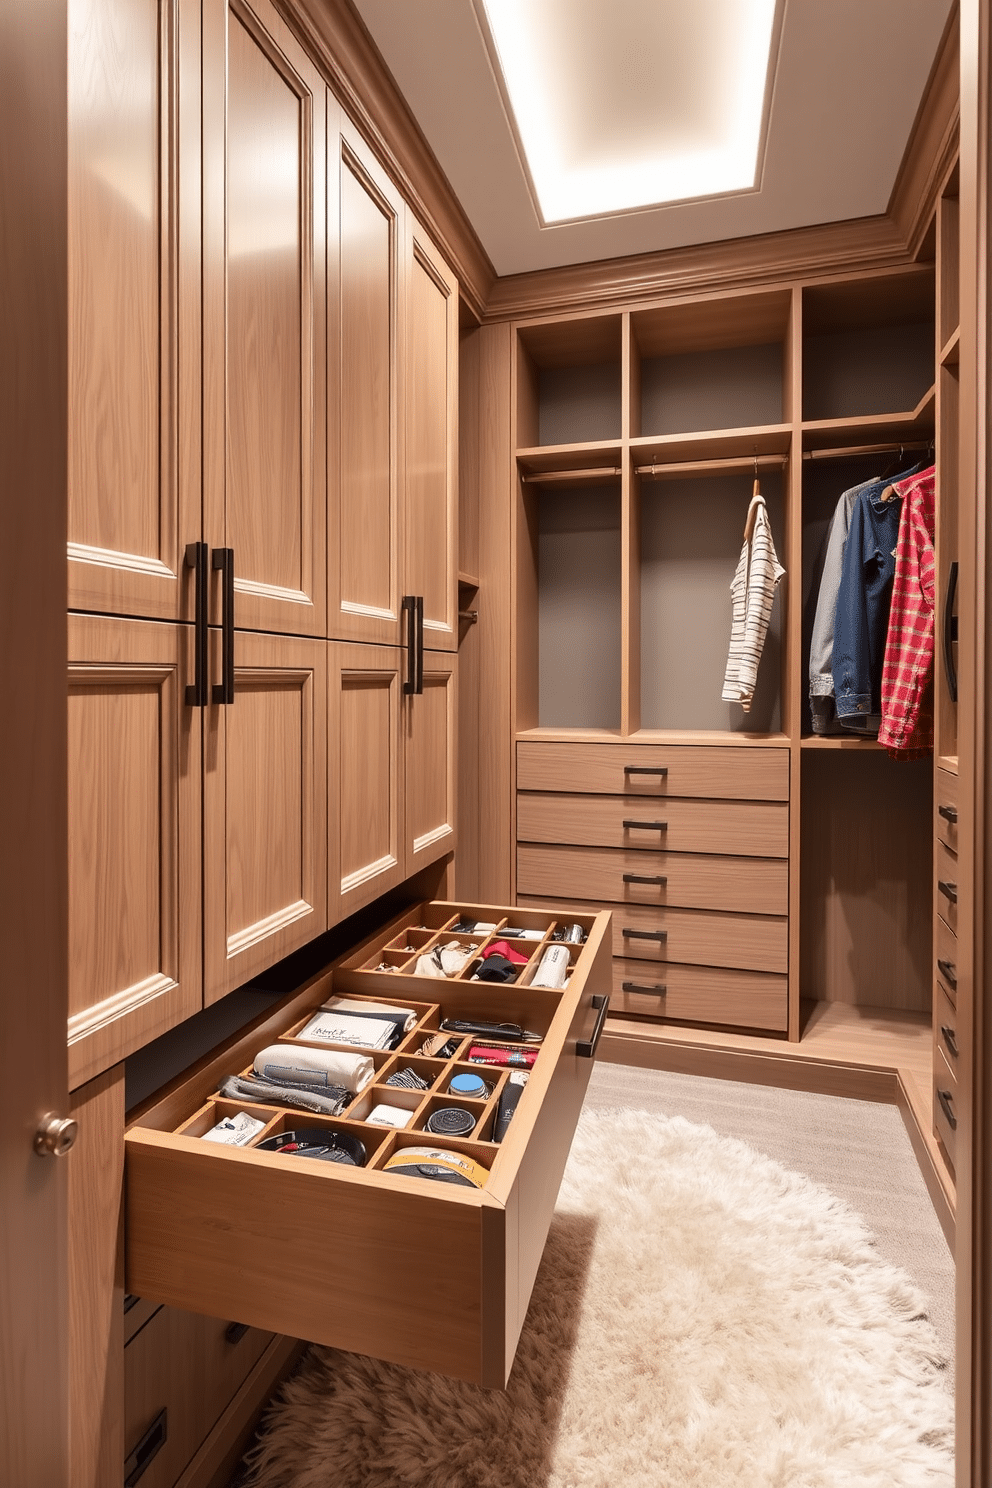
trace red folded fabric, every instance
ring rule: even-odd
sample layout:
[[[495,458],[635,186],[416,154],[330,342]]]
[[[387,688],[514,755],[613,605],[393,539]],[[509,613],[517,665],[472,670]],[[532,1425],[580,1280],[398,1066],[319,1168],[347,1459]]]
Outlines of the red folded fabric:
[[[486,947],[482,953],[483,960],[493,954],[500,954],[515,965],[522,965],[527,964],[528,958],[511,947],[507,941],[501,940]]]
[[[538,1050],[521,1048],[503,1048],[473,1045],[470,1049],[468,1057],[469,1062],[496,1065],[506,1065],[522,1068],[528,1068],[534,1064],[538,1056]]]

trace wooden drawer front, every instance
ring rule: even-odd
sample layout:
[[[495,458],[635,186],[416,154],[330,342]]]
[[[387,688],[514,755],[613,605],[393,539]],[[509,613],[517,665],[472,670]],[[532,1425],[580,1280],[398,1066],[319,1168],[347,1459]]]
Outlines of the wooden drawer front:
[[[935,1051],[939,1049],[946,1061],[952,1073],[956,1078],[959,1058],[959,1047],[957,1033],[956,1009],[938,980],[934,989],[933,1024]]]
[[[954,852],[958,852],[958,777],[942,769],[938,769],[935,776],[934,790],[935,834],[938,840],[943,843]]]
[[[769,858],[787,858],[789,849],[789,812],[788,803],[732,802],[672,798],[649,806],[641,797],[625,796],[520,793],[517,798],[517,836],[519,841],[627,848],[736,855]]]
[[[953,1166],[956,1156],[956,1126],[960,1115],[957,1091],[957,1082],[940,1049],[935,1047],[934,1054],[933,1104],[934,1129],[944,1146]]]
[[[149,1453],[148,1465],[140,1480],[143,1488],[171,1488],[272,1339],[270,1334],[164,1306],[131,1338],[125,1350],[125,1455]],[[164,1440],[152,1458],[154,1444],[164,1431]],[[163,1407],[167,1413],[164,1423],[155,1426]],[[141,1442],[153,1430],[153,1439],[142,1448]]]
[[[935,922],[935,975],[952,1003],[956,1005],[958,962],[957,936],[938,915]]]
[[[257,1327],[502,1389],[510,1371],[590,1072],[612,978],[609,917],[583,917],[587,940],[573,951],[573,969],[567,990],[502,988],[510,1017],[521,1002],[545,1038],[504,1142],[454,1143],[490,1169],[482,1190],[384,1173],[380,1164],[395,1147],[433,1142],[418,1129],[401,1132],[351,1125],[369,1144],[370,1164],[360,1169],[213,1144],[177,1130],[210,1102],[225,1075],[248,1067],[257,1051],[297,1026],[337,988],[337,970],[322,974],[191,1074],[188,1081],[142,1115],[126,1134],[126,1284],[128,1289],[177,1307],[242,1320]],[[476,1017],[487,985],[357,971],[363,991],[397,999],[410,982],[430,985],[426,1002],[444,1002],[451,1017]],[[466,913],[465,905],[415,905],[347,959],[346,966],[376,965],[386,943],[426,922],[439,928]],[[522,911],[473,905],[473,919],[499,920]],[[319,1124],[320,1119],[286,1112],[284,1125]],[[205,1130],[217,1108],[202,1111]],[[401,1045],[400,1061],[416,1057]]]
[[[744,858],[613,849],[521,844],[517,850],[517,894],[630,904],[669,905],[751,914],[786,914],[788,910],[788,865],[785,860]]]
[[[937,914],[957,936],[958,930],[958,854],[952,852],[940,841],[934,844],[934,877],[936,882],[937,902]]]
[[[614,991],[611,1000],[611,1012],[637,1014],[684,1022],[698,1022],[783,1032],[787,1030],[788,1008],[787,977],[730,969],[674,964],[667,964],[662,968],[646,967],[643,961],[614,958]]]
[[[789,791],[789,758],[787,749],[742,747],[626,745],[519,741],[517,748],[517,790],[550,791],[562,790],[620,795],[698,797],[738,800],[788,800]]]
[[[644,906],[584,905],[585,912],[603,908],[611,908],[613,956],[651,962],[670,962],[786,974],[788,955],[788,921],[785,917],[738,915]],[[567,904],[522,897],[521,904],[549,907],[562,916],[568,912]]]

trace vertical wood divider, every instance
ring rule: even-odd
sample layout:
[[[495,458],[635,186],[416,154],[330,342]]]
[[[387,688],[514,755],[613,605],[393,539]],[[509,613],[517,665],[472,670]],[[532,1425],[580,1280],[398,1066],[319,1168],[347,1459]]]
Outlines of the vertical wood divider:
[[[791,455],[786,488],[787,607],[782,704],[782,726],[790,741],[789,946],[788,1038],[791,1042],[800,1039],[800,976],[801,768],[802,676],[804,665],[802,650],[802,589],[803,471],[802,448],[802,288],[794,285],[785,364],[785,418],[792,423]]]
[[[622,503],[621,539],[622,556],[621,717],[621,733],[626,737],[639,731],[641,708],[640,534],[639,483],[634,473],[630,441],[639,432],[640,380],[639,354],[632,328],[630,312],[624,312],[622,318],[622,465],[621,487]]]

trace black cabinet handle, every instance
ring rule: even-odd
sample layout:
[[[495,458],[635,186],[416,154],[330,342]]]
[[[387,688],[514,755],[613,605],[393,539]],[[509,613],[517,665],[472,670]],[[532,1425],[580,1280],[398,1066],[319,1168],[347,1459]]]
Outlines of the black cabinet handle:
[[[222,573],[222,681],[213,685],[212,700],[215,704],[230,705],[234,703],[234,601],[235,591],[234,548],[218,548],[213,550],[212,567]]]
[[[958,899],[957,890],[957,884],[953,882],[938,880],[937,887],[939,892],[947,898],[950,903],[956,904]]]
[[[246,1335],[249,1330],[249,1325],[235,1322],[230,1322],[225,1330],[225,1340],[232,1345],[236,1345]]]
[[[408,656],[407,669],[407,677],[403,684],[403,695],[416,695],[422,693],[423,689],[422,667],[423,663],[422,638],[422,599],[419,600],[419,618],[418,614],[418,596],[407,595],[402,598],[402,611],[406,621],[406,644]]]
[[[940,1031],[943,1039],[954,1058],[957,1058],[959,1053],[954,1030],[946,1025],[940,1025]]]
[[[608,995],[602,994],[594,994],[592,998],[592,1007],[599,1011],[591,1040],[585,1041],[577,1041],[576,1048],[576,1054],[580,1057],[594,1059],[603,1030],[609,1009],[610,999]]]
[[[154,1458],[167,1440],[167,1408],[163,1408],[124,1461],[124,1488],[134,1488]]]
[[[938,959],[936,963],[938,970],[954,991],[957,989],[956,970],[956,965],[946,960]]]
[[[667,884],[667,876],[651,876],[631,874],[624,873],[622,877],[624,883],[634,883],[654,885],[663,885]]]
[[[203,707],[207,704],[208,591],[208,545],[204,542],[194,542],[187,545],[185,552],[185,566],[193,570],[195,578],[194,682],[185,687],[185,701],[188,706]]]
[[[655,767],[632,765],[625,765],[622,772],[626,775],[654,775],[662,777],[667,777],[668,773],[668,767]]]
[[[652,995],[667,995],[667,984],[645,985],[641,985],[634,982],[623,981],[621,987],[623,992]]]
[[[419,695],[423,694],[424,688],[424,600],[423,596],[416,596],[416,627],[417,631],[416,642],[417,669],[416,692]]]
[[[957,1126],[957,1120],[954,1112],[952,1103],[953,1099],[951,1092],[938,1089],[937,1092],[938,1099],[952,1130],[956,1130]]]
[[[635,928],[623,927],[621,933],[624,938],[631,938],[651,940],[662,942],[667,940],[669,932],[662,930],[657,931],[641,930]]]
[[[952,702],[956,703],[958,699],[957,675],[952,645],[958,640],[958,618],[953,614],[958,578],[958,564],[955,560],[949,567],[943,619],[943,657],[948,691]]]
[[[667,831],[668,823],[664,821],[642,821],[626,819],[622,821],[623,830],[636,829]]]
[[[955,825],[958,821],[958,809],[952,806],[942,804],[938,806],[938,815],[949,823]]]

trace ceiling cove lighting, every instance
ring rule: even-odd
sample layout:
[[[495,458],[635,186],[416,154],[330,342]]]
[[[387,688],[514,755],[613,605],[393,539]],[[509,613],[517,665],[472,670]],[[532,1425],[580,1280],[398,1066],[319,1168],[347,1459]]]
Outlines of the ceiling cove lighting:
[[[756,187],[780,0],[585,0],[474,0],[543,223],[551,224],[752,189]]]

